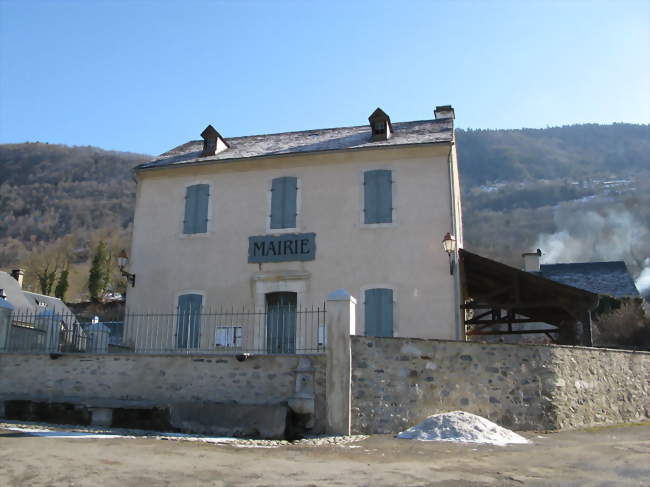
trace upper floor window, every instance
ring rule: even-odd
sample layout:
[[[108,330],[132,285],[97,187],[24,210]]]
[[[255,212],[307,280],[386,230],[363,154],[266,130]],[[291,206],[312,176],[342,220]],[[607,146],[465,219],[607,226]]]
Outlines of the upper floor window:
[[[296,177],[280,177],[272,180],[271,191],[271,200],[270,229],[275,229],[296,228],[298,180]]]
[[[388,288],[375,288],[365,290],[364,301],[364,324],[366,336],[393,337],[394,326],[393,322],[394,314],[394,303],[393,290]]]
[[[372,170],[364,172],[364,224],[391,223],[393,207],[392,200],[392,170]]]
[[[184,220],[183,221],[183,233],[188,234],[207,233],[209,198],[209,184],[197,184],[186,187]]]

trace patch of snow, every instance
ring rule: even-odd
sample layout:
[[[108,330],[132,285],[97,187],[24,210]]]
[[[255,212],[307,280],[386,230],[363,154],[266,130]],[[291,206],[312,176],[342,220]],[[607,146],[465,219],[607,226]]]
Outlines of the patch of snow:
[[[321,435],[310,436],[292,442],[285,440],[271,440],[213,436],[208,436],[196,434],[117,428],[96,428],[92,427],[57,425],[44,423],[3,420],[0,423],[0,430],[14,431],[25,436],[62,438],[96,438],[100,439],[123,438],[148,438],[162,440],[198,442],[219,445],[229,445],[239,448],[272,448],[292,446],[314,447],[327,446],[344,446],[348,444],[365,440],[369,436],[365,435],[339,436]]]
[[[413,439],[421,441],[440,441],[488,444],[502,446],[509,444],[523,444],[530,443],[527,439],[480,416],[462,411],[454,411],[430,416],[419,424],[398,434],[397,437],[403,439]]]
[[[111,434],[91,433],[76,431],[55,431],[43,429],[31,428],[8,427],[7,430],[23,433],[27,436],[42,437],[65,438],[103,439],[126,438],[134,438],[134,436]]]

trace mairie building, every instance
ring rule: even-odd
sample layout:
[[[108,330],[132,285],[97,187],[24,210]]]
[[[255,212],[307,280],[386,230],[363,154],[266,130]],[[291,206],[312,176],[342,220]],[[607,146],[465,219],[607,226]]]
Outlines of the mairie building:
[[[322,305],[330,292],[344,287],[357,301],[356,333],[363,335],[455,339],[463,338],[456,253],[447,254],[440,244],[447,232],[455,238],[457,249],[463,246],[460,191],[454,132],[454,109],[450,106],[438,106],[434,119],[395,123],[379,108],[369,118],[369,125],[225,138],[211,124],[201,134],[202,140],[187,142],[136,168],[137,196],[129,271],[137,276],[134,286],[128,288],[127,307],[131,312],[172,313],[176,311],[241,308],[263,310],[277,305],[301,308]],[[196,344],[205,338],[189,336]]]

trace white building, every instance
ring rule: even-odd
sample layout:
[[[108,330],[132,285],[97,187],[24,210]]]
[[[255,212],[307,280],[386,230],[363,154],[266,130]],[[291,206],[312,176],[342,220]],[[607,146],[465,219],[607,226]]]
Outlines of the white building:
[[[181,310],[247,306],[259,309],[281,305],[301,307],[322,304],[331,291],[344,287],[358,300],[357,334],[448,339],[461,339],[463,331],[459,307],[459,278],[454,255],[448,256],[440,244],[447,231],[455,236],[459,249],[463,245],[460,194],[453,125],[454,111],[450,106],[436,107],[434,120],[395,123],[379,108],[369,118],[370,125],[252,136],[224,138],[210,125],[202,132],[203,141],[190,141],[135,169],[138,182],[130,272],[136,275],[135,287],[128,289],[127,308],[131,311],[170,312],[178,306]],[[197,344],[212,339],[197,332],[185,340]]]

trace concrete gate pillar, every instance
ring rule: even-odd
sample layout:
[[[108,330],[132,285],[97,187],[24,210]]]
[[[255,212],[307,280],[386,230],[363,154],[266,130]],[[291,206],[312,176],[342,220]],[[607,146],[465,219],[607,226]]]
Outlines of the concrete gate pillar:
[[[351,350],[350,335],[355,335],[356,300],[345,289],[340,289],[328,295],[326,304],[327,314],[327,337],[326,352],[327,356],[326,381],[327,433],[341,435],[350,435],[351,431]]]
[[[8,350],[9,344],[9,340],[11,325],[11,315],[14,309],[13,305],[4,299],[0,297],[0,350]]]

